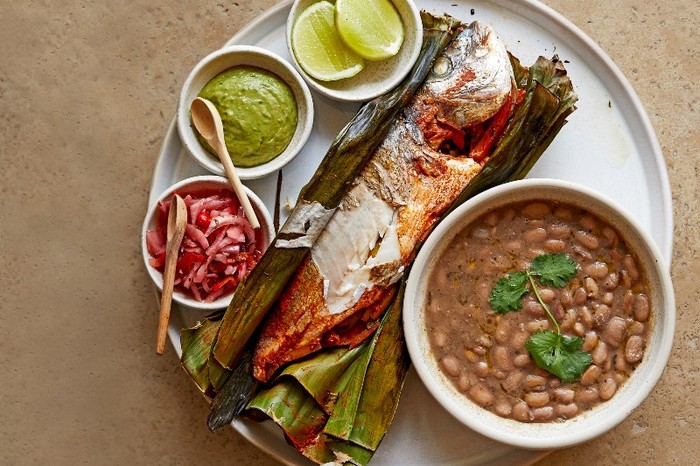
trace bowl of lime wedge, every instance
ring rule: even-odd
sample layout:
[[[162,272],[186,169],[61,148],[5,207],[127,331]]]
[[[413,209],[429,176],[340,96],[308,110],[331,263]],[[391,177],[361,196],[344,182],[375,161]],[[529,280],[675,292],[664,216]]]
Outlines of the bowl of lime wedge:
[[[296,0],[291,8],[286,27],[287,44],[294,63],[311,88],[334,100],[354,102],[363,102],[383,94],[398,85],[408,73],[416,61],[421,49],[423,33],[419,11],[414,2],[407,0],[336,0],[334,4],[326,0]]]

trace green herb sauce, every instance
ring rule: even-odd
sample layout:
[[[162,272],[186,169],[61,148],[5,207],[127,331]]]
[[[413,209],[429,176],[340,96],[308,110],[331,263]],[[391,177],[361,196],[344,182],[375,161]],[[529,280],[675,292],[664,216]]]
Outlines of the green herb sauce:
[[[297,105],[292,91],[288,85],[273,73],[255,67],[243,66],[236,66],[221,73],[208,82],[199,94],[200,97],[210,100],[217,108],[221,116],[224,129],[225,142],[234,165],[241,167],[254,167],[272,160],[284,151],[294,135],[297,124]],[[213,154],[215,153],[200,136],[201,143]]]

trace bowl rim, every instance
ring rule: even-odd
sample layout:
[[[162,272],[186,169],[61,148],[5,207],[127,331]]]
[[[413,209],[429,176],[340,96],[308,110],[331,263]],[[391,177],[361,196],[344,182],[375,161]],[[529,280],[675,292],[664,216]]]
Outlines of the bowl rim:
[[[239,178],[243,180],[258,179],[280,170],[297,156],[304,146],[312,132],[314,117],[314,107],[312,95],[306,82],[295,68],[285,59],[273,52],[258,46],[234,44],[225,46],[210,53],[201,59],[192,69],[185,80],[180,92],[177,105],[176,124],[179,136],[186,150],[198,164],[210,172],[224,176],[223,165],[202,146],[190,121],[189,108],[191,101],[188,96],[192,93],[193,82],[211,63],[234,56],[256,57],[252,60],[244,60],[247,65],[264,69],[273,73],[290,86],[295,96],[298,117],[297,127],[290,143],[281,154],[266,163],[252,167],[236,167]],[[289,76],[283,76],[265,65],[272,62],[280,66]],[[222,66],[216,74],[237,65]],[[294,91],[296,87],[299,91],[299,95]]]
[[[397,3],[402,3],[408,6],[410,13],[410,17],[414,25],[413,32],[415,36],[415,42],[405,65],[405,69],[398,73],[391,79],[387,78],[377,83],[374,90],[361,93],[354,89],[340,90],[332,89],[326,86],[323,81],[319,81],[307,74],[299,64],[296,58],[291,45],[291,35],[293,24],[292,18],[298,15],[299,4],[308,0],[293,0],[286,23],[285,30],[287,49],[293,63],[303,78],[312,89],[331,99],[343,102],[365,102],[381,95],[396,87],[409,73],[415,64],[421,51],[423,39],[423,28],[419,9],[413,0],[390,0],[399,11]],[[311,0],[315,3],[323,0]],[[327,0],[334,4],[335,0]],[[405,33],[404,39],[409,34]]]
[[[534,178],[510,182],[490,189],[472,198],[457,208],[442,221],[428,238],[416,257],[407,281],[403,309],[403,327],[408,350],[415,369],[428,391],[447,411],[466,426],[487,437],[520,448],[535,450],[562,448],[582,443],[606,432],[624,420],[649,395],[665,370],[672,348],[676,321],[675,299],[669,270],[657,245],[636,219],[617,203],[606,196],[587,187],[567,181],[543,178]],[[594,213],[602,216],[625,235],[628,240],[635,234],[646,249],[645,255],[651,259],[645,266],[650,282],[657,283],[659,287],[654,293],[662,305],[656,312],[647,346],[656,346],[654,354],[645,353],[644,379],[636,369],[623,386],[626,398],[614,397],[590,411],[585,412],[567,421],[554,423],[523,423],[503,418],[477,405],[462,394],[458,394],[449,381],[435,374],[436,359],[425,348],[425,332],[422,326],[421,284],[425,282],[424,274],[431,270],[433,253],[467,224],[459,222],[466,217],[483,213],[496,206],[542,197],[556,199],[557,189],[606,206],[618,217],[613,219],[602,215],[593,207],[587,207]],[[498,200],[525,190],[531,193],[520,199],[507,199],[499,204]],[[533,193],[536,188],[544,189],[541,194]],[[636,389],[630,392],[629,384]],[[636,251],[640,257],[644,252]]]
[[[144,265],[152,281],[158,290],[162,293],[163,279],[162,274],[149,264],[150,255],[147,249],[146,236],[148,230],[155,217],[158,203],[171,197],[173,193],[180,190],[186,191],[188,187],[200,183],[216,184],[233,191],[227,178],[216,175],[199,175],[186,178],[175,183],[162,192],[153,204],[149,206],[143,221],[141,232],[141,249]],[[261,227],[265,233],[266,249],[271,244],[275,236],[272,219],[269,211],[260,198],[249,187],[243,186],[253,207],[258,215]],[[190,308],[206,311],[213,311],[227,307],[231,298],[231,294],[225,295],[210,303],[200,302],[176,290],[173,293],[173,301]]]

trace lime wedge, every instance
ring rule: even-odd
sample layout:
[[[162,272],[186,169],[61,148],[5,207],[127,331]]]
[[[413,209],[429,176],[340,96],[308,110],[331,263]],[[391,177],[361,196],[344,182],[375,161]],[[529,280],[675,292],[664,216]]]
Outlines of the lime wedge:
[[[336,0],[336,26],[344,42],[359,55],[368,60],[380,60],[388,58],[397,54],[403,42],[404,36],[404,27],[398,12],[390,0]]]
[[[321,1],[306,8],[298,17],[293,25],[291,35],[291,46],[298,63],[307,74],[318,80],[325,81],[333,81],[352,77],[361,71],[364,66],[364,60],[347,47],[341,39],[335,25],[335,8],[333,4],[327,1]]]

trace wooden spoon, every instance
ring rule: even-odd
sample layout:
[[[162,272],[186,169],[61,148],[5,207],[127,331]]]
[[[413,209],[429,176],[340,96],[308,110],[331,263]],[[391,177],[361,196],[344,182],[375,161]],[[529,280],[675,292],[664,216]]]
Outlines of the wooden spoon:
[[[163,286],[160,307],[157,337],[156,350],[157,354],[164,354],[165,346],[166,333],[170,314],[175,275],[179,249],[185,233],[187,218],[187,211],[185,203],[181,197],[175,194],[172,198],[168,216],[165,267],[163,278]]]
[[[231,185],[242,206],[246,216],[254,229],[260,228],[259,221],[237,174],[225,144],[223,126],[219,112],[211,101],[198,97],[192,101],[190,108],[191,116],[195,127],[202,136],[217,154],[224,168],[224,170]]]

